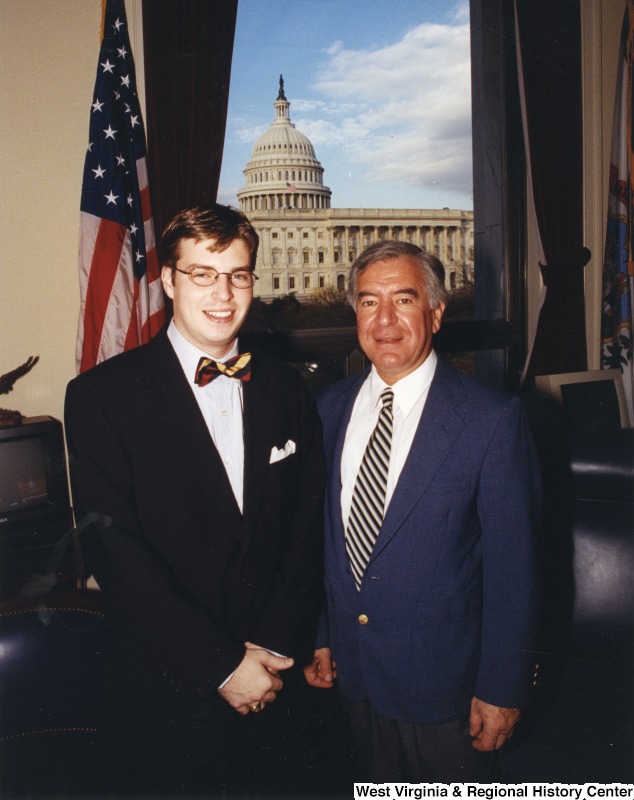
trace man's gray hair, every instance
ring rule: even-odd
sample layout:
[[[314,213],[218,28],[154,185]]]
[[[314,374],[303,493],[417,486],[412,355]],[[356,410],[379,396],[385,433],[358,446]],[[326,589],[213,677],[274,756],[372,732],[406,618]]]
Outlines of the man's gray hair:
[[[447,302],[447,292],[444,285],[445,277],[445,270],[440,260],[435,256],[408,242],[397,240],[385,240],[372,244],[361,253],[352,265],[349,276],[347,296],[348,301],[352,307],[356,308],[358,276],[377,261],[406,257],[414,259],[418,264],[422,273],[427,297],[431,309],[435,309],[440,305]]]

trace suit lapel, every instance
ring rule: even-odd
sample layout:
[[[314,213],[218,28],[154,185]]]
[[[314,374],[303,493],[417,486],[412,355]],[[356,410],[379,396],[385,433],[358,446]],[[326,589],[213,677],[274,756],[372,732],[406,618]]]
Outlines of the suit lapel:
[[[465,400],[464,390],[452,372],[439,360],[436,371],[415,436],[392,498],[370,560],[374,559],[389,543],[396,534],[426,490],[450,451],[464,426],[464,422],[456,412],[455,407]]]
[[[273,442],[267,420],[272,419],[269,407],[270,400],[265,391],[261,371],[258,367],[258,357],[255,353],[251,380],[243,384],[243,411],[245,462],[243,508],[244,514],[245,543],[251,540],[256,528],[258,513],[262,498]]]
[[[333,435],[331,439],[332,453],[326,452],[327,463],[332,464],[332,472],[330,477],[328,489],[330,522],[336,553],[336,563],[342,566],[352,586],[355,582],[348,566],[348,557],[345,547],[345,533],[343,525],[341,503],[341,463],[346,433],[358,393],[369,372],[367,369],[362,375],[350,381],[348,390],[341,403],[335,403],[331,413],[335,416]]]
[[[160,435],[164,437],[166,451],[174,460],[174,470],[180,470],[189,475],[192,485],[199,485],[208,497],[210,503],[216,506],[221,514],[223,510],[240,520],[240,513],[225,469],[191,389],[185,377],[180,363],[166,335],[163,331],[148,344],[149,366],[147,377],[150,401],[155,403],[154,409],[148,409],[148,413],[153,413],[157,420],[163,420]],[[235,524],[228,526],[238,537],[242,536],[241,525]]]

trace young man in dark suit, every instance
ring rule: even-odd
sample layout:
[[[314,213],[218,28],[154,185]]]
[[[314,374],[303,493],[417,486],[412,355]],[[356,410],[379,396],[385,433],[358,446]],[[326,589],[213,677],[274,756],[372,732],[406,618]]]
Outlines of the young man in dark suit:
[[[359,780],[379,782],[437,782],[486,780],[480,753],[499,749],[512,734],[530,686],[535,608],[534,539],[539,520],[540,490],[536,463],[519,399],[483,387],[451,368],[433,352],[432,337],[440,328],[447,297],[438,260],[405,241],[383,241],[369,247],[352,266],[348,297],[356,310],[359,343],[373,366],[364,374],[329,387],[317,400],[324,431],[328,472],[325,523],[326,608],[313,661],[304,671],[310,685],[329,689],[337,679],[360,755]]]
[[[322,435],[318,417],[299,375],[290,367],[264,354],[239,354],[237,336],[252,301],[258,235],[243,214],[232,207],[214,205],[184,210],[166,227],[161,246],[163,287],[173,302],[174,314],[169,327],[144,346],[110,359],[72,381],[68,386],[65,413],[74,503],[78,522],[88,513],[97,512],[101,518],[82,535],[87,566],[103,593],[108,623],[102,741],[107,750],[106,787],[117,797],[149,796],[212,797],[259,788],[264,797],[282,775],[276,756],[282,755],[281,725],[288,714],[278,712],[286,670],[310,658],[321,597],[323,470]]]

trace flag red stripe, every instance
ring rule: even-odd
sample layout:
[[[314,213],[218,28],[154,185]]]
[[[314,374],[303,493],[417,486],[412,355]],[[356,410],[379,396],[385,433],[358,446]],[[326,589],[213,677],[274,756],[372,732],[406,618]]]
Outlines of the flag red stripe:
[[[100,222],[91,261],[90,273],[86,293],[83,324],[83,342],[80,371],[90,368],[97,362],[105,318],[125,239],[126,231],[117,223],[102,219]]]
[[[140,192],[142,215],[144,220],[145,221],[152,218],[152,214],[149,189],[150,188],[146,187],[140,190]]]

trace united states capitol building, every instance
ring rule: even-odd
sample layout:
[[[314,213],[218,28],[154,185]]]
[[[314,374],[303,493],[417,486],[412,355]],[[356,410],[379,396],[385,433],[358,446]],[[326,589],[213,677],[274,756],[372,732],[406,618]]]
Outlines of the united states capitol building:
[[[275,119],[267,131],[257,139],[244,172],[246,185],[237,192],[240,210],[246,213],[260,236],[260,246],[256,266],[259,279],[253,292],[265,301],[291,294],[305,301],[318,289],[328,287],[346,289],[349,268],[354,259],[369,245],[382,239],[398,239],[411,242],[438,256],[445,266],[447,289],[456,288],[474,281],[473,246],[473,211],[446,209],[395,209],[331,208],[331,191],[323,182],[324,170],[308,137],[296,129],[289,116],[290,103],[285,97],[283,80],[281,75],[279,93],[274,103]]]

